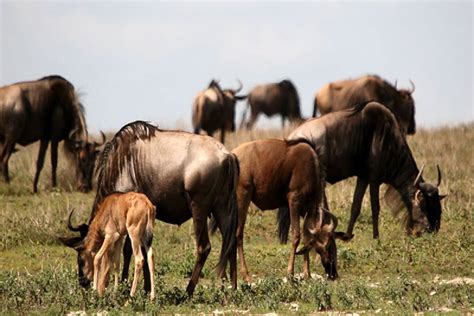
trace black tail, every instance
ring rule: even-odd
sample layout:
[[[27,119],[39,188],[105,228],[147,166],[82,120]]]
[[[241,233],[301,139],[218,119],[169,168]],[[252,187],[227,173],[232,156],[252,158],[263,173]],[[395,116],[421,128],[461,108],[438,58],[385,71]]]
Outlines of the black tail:
[[[277,216],[278,230],[279,239],[281,244],[286,244],[288,240],[289,231],[290,227],[290,219],[289,208],[287,207],[280,207],[278,210]]]
[[[317,95],[314,100],[314,104],[312,117],[315,118],[317,115],[318,108],[317,99]]]
[[[237,241],[236,236],[238,217],[237,193],[237,188],[240,170],[238,160],[234,154],[230,154],[229,160],[228,179],[230,179],[230,198],[228,203],[229,219],[227,227],[224,227],[221,253],[217,267],[218,275],[225,271],[226,265],[228,260],[235,263],[237,254]]]

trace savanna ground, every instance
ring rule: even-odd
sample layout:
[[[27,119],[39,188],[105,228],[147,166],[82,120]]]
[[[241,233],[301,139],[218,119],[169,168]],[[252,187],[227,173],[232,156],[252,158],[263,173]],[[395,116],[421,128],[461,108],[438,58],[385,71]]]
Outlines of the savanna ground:
[[[40,194],[31,195],[37,148],[36,144],[22,149],[12,157],[10,167],[12,181],[10,185],[0,182],[0,310],[1,314],[34,313],[66,313],[72,311],[147,311],[165,313],[191,313],[220,311],[232,313],[300,312],[309,313],[321,311],[407,313],[422,311],[447,311],[474,312],[474,231],[473,227],[474,163],[474,123],[459,126],[420,130],[409,142],[418,165],[426,164],[425,179],[436,183],[436,163],[440,164],[444,175],[440,192],[450,194],[444,201],[441,230],[437,235],[427,234],[419,238],[406,237],[398,220],[393,217],[383,201],[380,222],[380,240],[373,240],[369,205],[366,199],[355,230],[355,237],[350,243],[338,242],[338,254],[339,280],[331,282],[323,278],[323,269],[317,256],[311,256],[313,279],[286,278],[286,268],[290,245],[279,245],[276,235],[275,212],[262,212],[252,207],[246,226],[245,245],[249,269],[253,276],[253,284],[245,284],[239,276],[238,290],[234,291],[217,279],[213,270],[220,250],[220,236],[214,236],[211,241],[213,248],[193,297],[186,300],[185,288],[194,262],[194,243],[191,220],[179,227],[156,221],[153,245],[156,261],[155,267],[157,298],[151,303],[143,292],[125,306],[128,296],[124,285],[118,293],[108,290],[105,298],[99,300],[95,292],[82,289],[78,284],[76,272],[76,252],[59,244],[57,237],[68,235],[66,221],[69,209],[75,207],[74,223],[88,220],[94,195],[73,192],[73,172],[60,155],[59,188],[51,189],[49,162],[45,166],[40,181]],[[355,180],[351,180],[328,187],[328,195],[332,211],[340,220],[338,230],[346,230]],[[248,140],[269,137],[283,137],[279,131],[253,131],[228,135],[228,149]],[[296,271],[302,271],[302,259],[298,257]]]

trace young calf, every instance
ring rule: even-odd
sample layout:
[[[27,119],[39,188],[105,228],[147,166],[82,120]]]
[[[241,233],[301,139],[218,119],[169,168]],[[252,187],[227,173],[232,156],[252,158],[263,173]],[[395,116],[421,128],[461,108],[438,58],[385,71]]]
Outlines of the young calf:
[[[324,189],[325,181],[321,175],[318,158],[315,152],[309,144],[302,140],[288,141],[273,139],[265,139],[243,144],[234,149],[233,153],[238,157],[241,169],[237,191],[239,212],[237,233],[238,249],[242,275],[246,281],[250,281],[249,275],[243,252],[243,239],[245,223],[250,202],[254,203],[261,210],[275,209],[281,207],[289,207],[292,232],[292,248],[288,265],[288,272],[291,276],[294,272],[295,254],[304,254],[304,276],[309,278],[309,251],[315,249],[320,255],[324,268],[330,279],[338,278],[336,266],[337,256],[335,238],[340,238],[341,234],[335,232],[337,221],[336,217],[322,208],[322,194]],[[300,241],[300,228],[299,217],[304,217],[304,247],[298,251],[296,250]]]
[[[67,246],[74,248],[79,254],[78,259],[80,284],[87,287],[93,279],[93,288],[98,290],[99,296],[103,296],[109,274],[110,262],[112,261],[115,280],[115,288],[117,287],[121,253],[124,237],[128,234],[131,240],[135,263],[135,272],[130,295],[134,297],[137,287],[138,277],[143,268],[144,254],[148,260],[148,267],[151,279],[151,300],[155,296],[154,285],[152,242],[155,214],[156,208],[143,193],[128,192],[130,193],[114,193],[107,196],[101,204],[89,227],[86,237],[63,238],[59,239]],[[71,221],[72,210],[68,220],[68,227],[72,228]]]

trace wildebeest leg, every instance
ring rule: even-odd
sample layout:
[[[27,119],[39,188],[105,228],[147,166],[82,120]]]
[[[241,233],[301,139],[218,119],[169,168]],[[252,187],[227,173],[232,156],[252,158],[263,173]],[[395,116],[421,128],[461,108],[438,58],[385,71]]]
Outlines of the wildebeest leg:
[[[93,285],[93,289],[99,291],[99,296],[104,292],[100,290],[101,286],[105,287],[105,279],[102,275],[104,271],[104,262],[109,260],[108,256],[105,255],[109,253],[109,248],[114,247],[114,243],[117,238],[113,236],[108,233],[105,237],[101,247],[95,256],[93,261],[94,269]],[[102,284],[102,280],[104,280],[103,282]]]
[[[240,264],[240,268],[241,274],[244,280],[249,283],[251,282],[251,277],[250,277],[245,259],[243,247],[244,231],[251,195],[247,190],[239,186],[237,190],[238,202],[239,207],[238,214],[237,238],[237,243],[238,253]]]
[[[145,262],[145,258],[142,253],[141,246],[138,239],[139,234],[134,232],[135,231],[129,231],[130,234],[134,234],[135,238],[131,241],[133,253],[134,255],[135,267],[134,276],[131,289],[130,296],[133,297],[136,292],[137,288],[138,280],[139,276],[143,269],[143,267],[146,263]]]
[[[282,129],[286,128],[285,127],[285,116],[282,115],[281,118],[282,125]]]
[[[323,206],[325,210],[330,211],[329,208],[326,192],[324,189],[322,194],[323,202]]]
[[[379,185],[377,184],[370,184],[370,190],[371,204],[372,214],[373,234],[373,238],[376,239],[379,237],[378,225],[379,213],[380,209],[379,192]]]
[[[193,200],[191,204],[193,216],[193,222],[195,234],[197,249],[197,256],[195,264],[190,281],[189,282],[186,291],[190,297],[193,293],[197,283],[202,269],[206,261],[211,249],[211,245],[209,239],[208,229],[207,224],[207,211],[205,211],[199,207],[197,205]]]
[[[117,290],[119,283],[119,277],[120,261],[121,253],[120,253],[123,246],[123,237],[122,237],[116,242],[113,254],[113,262],[114,282],[114,289]]]
[[[309,278],[311,277],[310,270],[310,262],[309,251],[306,251],[303,256],[304,261],[303,268],[303,274],[304,278]]]
[[[123,249],[123,253],[124,261],[122,269],[122,282],[124,282],[128,279],[129,271],[129,267],[131,259],[132,253],[132,249],[130,237],[127,234],[124,244]]]
[[[49,141],[44,139],[40,141],[40,147],[37,160],[36,170],[33,189],[34,193],[37,193],[37,185],[39,180],[39,176],[44,164],[44,160],[47,148]]]
[[[52,175],[52,186],[55,187],[57,186],[57,172],[58,152],[58,142],[56,141],[51,141],[51,155]]]
[[[15,143],[6,139],[5,140],[2,150],[0,153],[0,158],[1,168],[5,181],[8,183],[10,179],[9,177],[8,166],[8,162],[11,155],[15,146]]]
[[[288,197],[290,213],[290,218],[292,237],[292,248],[288,264],[287,272],[290,276],[294,274],[294,268],[295,258],[297,250],[300,240],[300,235],[299,214],[299,210],[300,204],[297,197],[295,195],[289,194],[289,199]]]
[[[256,113],[252,112],[248,122],[247,123],[247,129],[252,129],[257,119],[259,114],[258,112]]]
[[[144,281],[144,289],[145,293],[151,292],[150,291],[151,287],[151,283],[152,281],[150,277],[150,271],[147,269],[143,269]],[[149,263],[148,262],[148,256],[146,248],[142,247],[141,249],[143,258],[144,258],[144,264],[145,268]]]
[[[367,188],[368,184],[367,180],[363,179],[360,177],[358,177],[353,199],[353,201],[351,209],[351,216],[346,233],[346,238],[350,239],[353,238],[353,234],[352,234],[355,223],[360,213],[361,209],[361,207],[364,195]]]

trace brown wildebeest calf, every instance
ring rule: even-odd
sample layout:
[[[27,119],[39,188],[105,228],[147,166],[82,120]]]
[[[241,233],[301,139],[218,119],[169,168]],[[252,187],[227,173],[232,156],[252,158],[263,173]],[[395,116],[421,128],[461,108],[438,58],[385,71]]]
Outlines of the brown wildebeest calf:
[[[79,273],[82,277],[82,283],[89,285],[93,275],[93,288],[98,290],[99,296],[103,296],[109,274],[110,262],[112,261],[115,280],[115,289],[118,285],[121,252],[124,238],[128,234],[130,238],[135,259],[135,272],[130,294],[133,298],[137,288],[138,278],[143,268],[144,260],[144,254],[146,254],[151,282],[151,300],[155,298],[154,283],[152,243],[154,223],[156,208],[144,194],[132,192],[126,193],[114,193],[106,197],[100,205],[96,215],[90,224],[86,238],[77,237],[60,239],[65,245],[74,248],[79,254]],[[70,220],[72,214],[71,210],[68,221],[68,226],[71,226]]]
[[[250,202],[252,202],[262,210],[275,209],[279,207],[289,207],[291,215],[292,239],[292,248],[288,265],[288,272],[291,276],[294,272],[295,254],[304,254],[304,276],[309,278],[309,250],[314,249],[320,254],[323,266],[330,279],[337,279],[337,252],[335,238],[339,238],[341,234],[334,231],[337,225],[337,217],[322,209],[322,194],[324,190],[325,180],[321,176],[318,158],[311,146],[304,140],[285,141],[276,139],[267,139],[245,143],[234,149],[233,153],[238,157],[240,165],[240,175],[237,189],[238,205],[238,226],[237,231],[238,251],[241,267],[241,273],[246,281],[250,281],[249,275],[243,252],[243,237],[245,223]],[[304,247],[297,251],[300,240],[300,228],[299,217],[304,217],[303,231],[304,235]]]

